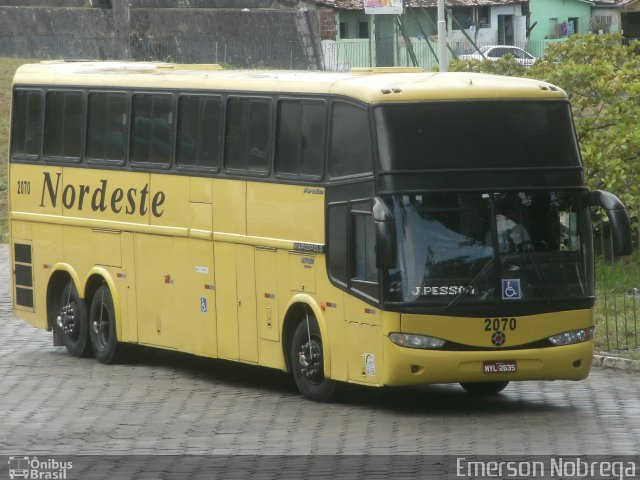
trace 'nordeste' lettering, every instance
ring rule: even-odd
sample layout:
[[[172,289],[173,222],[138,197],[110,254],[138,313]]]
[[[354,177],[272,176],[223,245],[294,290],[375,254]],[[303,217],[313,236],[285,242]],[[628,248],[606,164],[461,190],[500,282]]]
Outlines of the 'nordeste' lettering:
[[[108,180],[104,179],[99,180],[100,185],[92,191],[90,186],[81,184],[77,185],[67,184],[61,189],[61,173],[56,173],[54,181],[50,172],[43,172],[44,177],[42,191],[40,207],[51,205],[56,208],[61,191],[62,206],[66,209],[75,209],[79,211],[89,208],[95,212],[103,212],[110,210],[117,215],[124,210],[125,214],[130,215],[138,214],[143,217],[148,211],[147,203],[150,197],[150,210],[152,215],[159,218],[164,214],[163,206],[167,195],[162,191],[157,191],[152,196],[148,182],[140,189],[135,187],[125,188],[117,187],[110,190]]]

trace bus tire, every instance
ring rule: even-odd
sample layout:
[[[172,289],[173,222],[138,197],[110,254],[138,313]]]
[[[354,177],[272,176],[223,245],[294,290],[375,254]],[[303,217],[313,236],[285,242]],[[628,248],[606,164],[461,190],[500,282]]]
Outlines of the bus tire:
[[[336,381],[325,378],[323,368],[323,352],[321,334],[316,319],[312,315],[308,315],[297,326],[292,339],[290,354],[290,365],[295,382],[300,392],[308,399],[320,402],[326,402],[330,400],[336,391]]]
[[[121,346],[117,339],[115,312],[112,295],[107,285],[103,285],[96,290],[92,300],[89,315],[89,334],[94,352],[96,357],[101,363],[108,364],[115,363],[119,358],[121,351]]]
[[[88,323],[85,302],[80,298],[74,282],[70,280],[65,286],[62,291],[60,299],[60,308],[56,316],[53,327],[57,332],[69,354],[76,357],[84,357],[90,355],[91,351],[90,344],[88,337]]]
[[[465,383],[461,383],[462,388],[472,395],[485,396],[493,395],[498,393],[505,389],[509,383],[509,381],[503,381],[499,382],[485,382]]]

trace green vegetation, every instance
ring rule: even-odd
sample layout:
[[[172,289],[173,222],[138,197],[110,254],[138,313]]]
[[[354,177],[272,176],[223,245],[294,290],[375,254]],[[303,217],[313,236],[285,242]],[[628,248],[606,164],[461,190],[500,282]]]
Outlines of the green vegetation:
[[[0,243],[5,243],[8,239],[8,209],[7,198],[8,182],[7,177],[8,171],[8,148],[10,117],[11,87],[12,79],[16,69],[20,65],[28,62],[28,60],[8,58],[0,58]]]

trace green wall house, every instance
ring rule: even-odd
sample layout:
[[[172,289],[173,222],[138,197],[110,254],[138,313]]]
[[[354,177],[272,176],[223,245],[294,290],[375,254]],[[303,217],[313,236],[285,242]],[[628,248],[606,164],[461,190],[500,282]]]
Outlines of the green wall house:
[[[593,2],[586,0],[530,0],[530,35],[529,40],[535,42],[550,39],[562,39],[577,33],[583,34],[591,32],[591,10],[594,5]]]

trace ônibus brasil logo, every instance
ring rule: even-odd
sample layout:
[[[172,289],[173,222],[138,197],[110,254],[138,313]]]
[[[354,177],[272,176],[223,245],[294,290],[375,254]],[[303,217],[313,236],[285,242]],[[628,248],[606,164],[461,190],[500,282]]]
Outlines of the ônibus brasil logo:
[[[8,460],[9,476],[11,480],[17,479],[50,480],[63,480],[67,479],[67,472],[73,468],[72,461],[62,461],[51,458],[41,460],[37,457],[19,456],[10,456]]]

